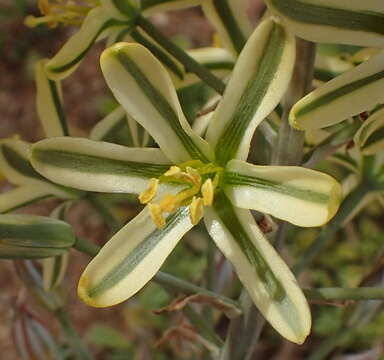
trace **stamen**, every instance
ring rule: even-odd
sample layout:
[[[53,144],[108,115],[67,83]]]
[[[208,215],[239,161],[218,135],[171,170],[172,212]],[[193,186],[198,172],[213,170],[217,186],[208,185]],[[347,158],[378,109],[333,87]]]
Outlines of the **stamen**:
[[[148,206],[150,214],[151,217],[156,226],[160,229],[164,227],[165,225],[165,219],[164,219],[162,210],[159,204],[148,204]]]
[[[169,170],[164,173],[164,176],[170,177],[171,176],[176,176],[180,174],[181,173],[181,169],[177,166],[171,166]]]
[[[193,197],[192,201],[189,207],[189,214],[192,224],[195,225],[199,222],[203,215],[204,207],[203,209],[204,204],[203,203],[203,199],[199,197]]]
[[[180,202],[177,195],[168,194],[161,200],[160,205],[163,211],[169,212],[171,213],[177,210],[177,209],[180,205]]]
[[[43,16],[37,17],[30,15],[25,18],[24,24],[29,27],[34,27],[41,24],[46,24],[50,27],[56,27],[60,23],[66,25],[81,24],[84,18],[90,10],[99,4],[98,1],[90,0],[85,0],[77,2],[70,0],[38,0],[38,6],[40,11]]]
[[[140,193],[139,198],[140,203],[142,204],[146,204],[150,202],[155,196],[157,192],[158,189],[159,179],[155,178],[151,178],[149,182],[149,185],[147,189]]]
[[[203,201],[205,206],[211,206],[213,202],[214,196],[214,187],[211,179],[209,177],[203,184],[201,188],[201,192],[203,197]]]
[[[200,187],[201,183],[201,177],[199,171],[191,167],[186,167],[186,171],[187,173],[191,179],[193,185],[198,186]]]

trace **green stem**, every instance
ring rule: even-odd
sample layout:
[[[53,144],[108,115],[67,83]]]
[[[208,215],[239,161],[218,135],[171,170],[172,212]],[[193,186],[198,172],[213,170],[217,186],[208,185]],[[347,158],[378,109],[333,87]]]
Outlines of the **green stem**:
[[[293,270],[296,275],[300,273],[310,264],[311,264],[316,257],[325,247],[329,238],[342,226],[344,222],[358,206],[363,199],[371,190],[370,186],[366,185],[365,183],[361,183],[349,194],[346,197],[342,203],[341,206],[336,215],[328,224],[328,225],[321,230],[319,236],[303,254],[293,268]]]
[[[87,197],[87,199],[89,202],[93,207],[99,214],[107,224],[110,228],[113,233],[117,232],[122,226],[122,224],[118,220],[113,214],[110,208],[101,200],[97,194],[89,193]]]
[[[207,69],[191,57],[183,50],[171,41],[166,37],[149,21],[143,16],[139,15],[136,20],[138,25],[153,39],[159,44],[167,51],[177,60],[184,65],[186,71],[194,73],[196,75],[204,82],[213,89],[220,94],[223,94],[225,89],[225,84],[220,79],[215,76]]]
[[[192,306],[188,305],[184,308],[184,312],[187,316],[191,323],[195,328],[198,332],[201,335],[210,342],[219,348],[223,345],[223,341],[215,332],[208,321],[194,310]]]
[[[343,330],[329,337],[322,343],[318,346],[317,346],[315,351],[306,359],[308,360],[321,360],[326,358],[335,348],[337,346],[345,342],[348,338],[351,332],[349,329],[343,329]]]
[[[304,142],[304,131],[299,131],[290,126],[288,118],[293,105],[312,89],[313,72],[316,49],[315,44],[302,40],[297,40],[297,59],[289,90],[284,100],[283,107],[282,123],[279,130],[277,146],[272,159],[272,164],[281,165],[299,165],[302,161]]]
[[[215,292],[203,288],[164,272],[159,271],[152,280],[170,290],[177,291],[181,292],[187,295],[200,294],[206,295],[215,298],[240,313],[241,309],[238,302]]]
[[[61,326],[74,353],[76,359],[81,360],[93,360],[93,356],[88,352],[88,350],[83,343],[80,336],[77,332],[72,323],[70,318],[63,308],[59,308],[55,313],[56,316]]]
[[[353,300],[357,301],[364,300],[380,300],[384,299],[384,288],[380,287],[362,287],[358,288],[307,288],[303,290],[307,298],[311,300],[338,301],[342,301]]]
[[[80,238],[77,238],[75,243],[73,246],[73,248],[92,257],[96,256],[99,251],[100,251],[100,247],[99,246],[88,241]]]

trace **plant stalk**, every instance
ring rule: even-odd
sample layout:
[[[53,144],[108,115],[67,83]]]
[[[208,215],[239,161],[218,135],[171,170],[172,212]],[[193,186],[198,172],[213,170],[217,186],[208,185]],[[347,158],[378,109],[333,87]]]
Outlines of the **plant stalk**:
[[[182,64],[184,65],[186,71],[194,73],[196,75],[204,82],[218,93],[222,95],[225,89],[225,83],[215,76],[210,71],[200,64],[179,47],[171,41],[165,36],[148,20],[144,17],[139,14],[136,20],[139,27],[166,50],[167,51]]]
[[[99,214],[110,228],[113,233],[117,232],[122,226],[122,224],[118,220],[113,214],[108,206],[99,198],[97,194],[91,193],[87,194],[87,199],[92,206]]]
[[[293,268],[293,270],[296,275],[300,273],[310,264],[311,264],[316,257],[325,247],[329,238],[342,226],[344,222],[356,208],[365,196],[371,191],[370,187],[363,182],[358,185],[351,193],[346,196],[334,218],[321,230],[319,236],[303,254]]]
[[[87,349],[81,340],[81,338],[74,327],[67,313],[63,308],[59,308],[55,313],[56,317],[59,322],[74,353],[76,360],[93,360],[93,356],[89,353]]]

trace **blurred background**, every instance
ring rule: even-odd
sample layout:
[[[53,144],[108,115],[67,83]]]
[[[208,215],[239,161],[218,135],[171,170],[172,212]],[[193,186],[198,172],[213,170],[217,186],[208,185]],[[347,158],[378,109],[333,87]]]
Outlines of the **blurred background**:
[[[75,326],[98,360],[132,359],[136,360],[203,359],[207,350],[181,311],[155,315],[154,311],[171,303],[169,295],[157,285],[150,284],[134,298],[121,305],[107,309],[91,309],[77,298],[76,289],[78,278],[89,260],[86,256],[73,251],[70,258],[69,268],[60,291]],[[43,134],[35,109],[34,63],[37,59],[52,57],[76,28],[39,26],[32,29],[24,26],[24,17],[28,14],[39,15],[35,0],[0,0],[0,138],[12,137],[17,134],[24,140],[33,142],[42,138]],[[369,360],[382,359],[384,334],[384,314],[381,310],[381,303],[370,302],[362,319],[347,328],[344,320],[355,305],[346,303],[312,304],[314,322],[313,333],[304,345],[299,347],[284,341],[267,327],[255,352],[254,359],[293,360],[305,359],[327,339],[339,338],[331,358],[342,360]],[[382,278],[384,241],[383,218],[375,203],[334,237],[325,253],[303,277],[302,283],[308,286],[355,286]],[[115,103],[101,75],[98,58],[105,45],[97,43],[73,75],[63,81],[64,108],[73,136],[87,136],[89,129],[115,107]],[[20,360],[12,336],[17,314],[24,312],[47,328],[66,356],[66,342],[55,319],[34,300],[17,277],[13,261],[0,260],[0,342],[1,360]],[[156,15],[152,20],[170,37],[182,47],[189,48],[211,45],[214,38],[213,30],[198,8]],[[185,237],[162,269],[187,280],[198,281],[204,277],[210,245],[207,235],[199,228]],[[78,235],[101,245],[109,238],[111,232],[96,212],[86,202],[75,205],[70,213],[69,221],[75,228]],[[316,230],[291,229],[289,251],[285,256],[291,263],[315,238]],[[139,205],[129,196],[106,196],[104,200],[116,205],[116,214],[124,223],[139,211]],[[204,87],[196,87],[180,95],[185,107],[192,117],[208,98],[210,92]],[[217,267],[225,267],[228,281],[221,290],[234,297],[239,293],[238,284],[220,254],[215,254]],[[48,215],[58,205],[57,201],[45,200],[16,212]],[[250,0],[249,15],[255,23],[262,5],[257,0]],[[227,318],[217,318],[217,332],[224,337],[228,323]],[[12,188],[5,180],[0,178],[0,192]],[[340,338],[345,328],[345,337]]]

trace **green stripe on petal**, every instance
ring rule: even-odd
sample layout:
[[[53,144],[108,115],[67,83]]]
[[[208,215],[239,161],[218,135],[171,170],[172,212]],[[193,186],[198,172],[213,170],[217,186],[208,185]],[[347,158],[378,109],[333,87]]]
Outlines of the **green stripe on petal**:
[[[337,123],[362,112],[373,108],[379,103],[384,101],[384,51],[379,54],[351,70],[346,72],[321,86],[300,100],[292,109],[289,118],[291,125],[298,129],[304,130],[319,129]]]
[[[370,116],[363,124],[355,135],[354,140],[355,143],[365,155],[372,155],[380,152],[384,150],[384,109],[381,109]]]
[[[15,139],[7,139],[0,142],[0,167],[2,172],[11,183],[19,185],[34,185],[41,188],[45,188],[47,192],[51,195],[64,199],[78,198],[83,194],[76,190],[67,188],[51,183],[37,172],[30,163],[30,154],[31,146],[29,143]]]
[[[325,43],[350,44],[354,45],[380,47],[384,47],[384,8],[382,0],[369,0],[367,1],[355,0],[266,0],[267,4],[273,12],[283,17],[292,32],[298,36],[311,41]]]
[[[311,324],[311,317],[307,302],[292,273],[259,229],[249,211],[235,208],[223,193],[217,193],[214,206],[206,208],[204,217],[208,231],[219,248],[233,265],[238,276],[256,305],[266,319],[282,336],[295,343],[303,343],[310,330]]]
[[[150,16],[156,13],[161,12],[180,9],[185,8],[197,6],[204,0],[141,0],[140,3],[142,11],[145,16]]]
[[[170,166],[168,161],[159,149],[145,148],[147,149],[130,148],[119,145],[79,138],[70,138],[64,137],[43,140],[32,146],[32,163],[35,169],[52,181],[67,186],[88,191],[139,193],[146,189],[150,178],[161,176]]]
[[[215,27],[224,46],[235,55],[241,54],[240,53],[252,31],[249,19],[247,15],[248,0],[206,0],[201,2],[205,14]]]
[[[146,129],[159,145],[167,157],[175,163],[180,163],[193,159],[199,159],[208,163],[212,155],[209,145],[201,138],[194,133],[186,120],[179,103],[175,89],[168,74],[157,59],[145,48],[141,45],[137,44],[118,43],[104,51],[101,57],[101,66],[105,79],[115,96],[131,117],[137,121]]]
[[[4,193],[0,193],[0,213],[5,213],[10,212],[19,208],[27,205],[47,198],[53,195],[49,186],[40,185],[38,184],[30,184],[28,185],[23,185],[17,188],[11,190]]]
[[[237,62],[232,75],[221,102],[217,108],[207,131],[207,138],[210,144],[214,145],[218,162],[223,165],[232,158],[246,159],[248,155],[250,142],[257,125],[276,107],[287,88],[291,78],[295,57],[295,41],[293,35],[288,34],[283,26],[272,19],[268,19],[259,25],[245,46]]]
[[[55,80],[63,79],[71,74],[76,68],[92,46],[96,40],[100,39],[100,36],[105,30],[115,26],[120,26],[126,23],[128,27],[128,21],[124,21],[111,18],[110,14],[102,7],[97,7],[90,11],[84,21],[79,31],[69,39],[54,57],[46,63],[46,71],[49,78]]]
[[[193,227],[189,218],[189,210],[185,206],[167,217],[167,222],[164,228],[158,229],[153,222],[147,207],[143,211],[113,236],[86,268],[79,281],[78,292],[80,298],[89,305],[97,307],[105,307],[119,303],[131,297],[138,291],[155,275],[170,253],[185,233]]]
[[[258,166],[237,160],[232,160],[227,165],[223,180],[225,192],[234,205],[243,208],[256,210],[290,222],[296,225],[305,227],[320,226],[329,221],[337,211],[342,199],[341,187],[337,181],[327,174],[312,170],[294,166]]]
[[[11,183],[21,185],[35,183],[44,179],[39,173],[35,171],[29,162],[30,148],[30,144],[21,140],[15,139],[8,139],[0,141],[0,167],[3,174]]]
[[[0,258],[42,258],[50,256],[56,256],[66,252],[75,243],[75,237],[73,232],[71,226],[64,222],[47,217],[27,215],[0,215]]]
[[[36,97],[36,104],[37,112],[45,133],[46,137],[64,136],[68,136],[68,130],[65,118],[65,115],[62,108],[62,101],[61,86],[60,82],[55,81],[48,79],[45,70],[46,59],[37,62],[35,67]]]

